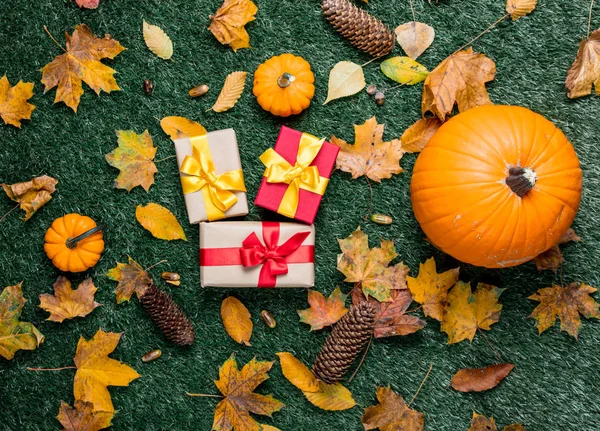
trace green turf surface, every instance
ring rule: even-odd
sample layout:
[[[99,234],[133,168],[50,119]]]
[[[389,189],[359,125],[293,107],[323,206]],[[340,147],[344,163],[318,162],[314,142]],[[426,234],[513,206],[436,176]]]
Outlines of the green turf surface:
[[[22,129],[0,126],[0,182],[15,183],[44,173],[60,180],[53,200],[28,222],[21,221],[15,211],[0,224],[0,288],[22,281],[26,304],[22,320],[34,322],[47,339],[35,352],[19,352],[13,361],[0,360],[0,430],[54,430],[60,401],[73,402],[73,371],[34,373],[25,368],[70,366],[79,336],[91,338],[98,329],[125,333],[113,357],[133,366],[143,377],[126,388],[110,388],[116,410],[114,430],[209,430],[217,398],[186,398],[185,391],[214,393],[218,367],[234,352],[240,364],[252,359],[273,360],[277,351],[291,351],[306,363],[311,363],[330,330],[309,333],[307,325],[300,324],[295,309],[307,308],[305,290],[199,289],[198,228],[187,224],[175,158],[159,163],[156,181],[148,193],[138,187],[130,193],[112,188],[118,171],[107,164],[103,156],[116,147],[115,129],[149,130],[158,149],[157,160],[174,154],[173,146],[156,119],[179,114],[201,122],[209,130],[233,127],[237,132],[250,201],[254,198],[263,171],[257,156],[274,143],[281,123],[322,137],[334,134],[349,141],[353,139],[352,123],[361,123],[373,115],[386,124],[386,138],[396,138],[420,116],[421,85],[390,92],[384,107],[377,107],[365,93],[324,106],[329,68],[342,59],[363,63],[370,60],[336,35],[321,16],[319,1],[258,0],[257,20],[247,26],[254,49],[235,52],[219,44],[207,30],[207,17],[218,8],[221,0],[102,0],[99,9],[87,12],[63,0],[6,0],[0,10],[0,70],[14,84],[20,79],[35,83],[33,120],[24,122]],[[459,368],[492,364],[496,357],[479,334],[473,342],[448,346],[437,322],[429,320],[425,330],[407,337],[375,341],[361,370],[350,386],[358,406],[345,412],[330,413],[314,408],[283,377],[277,364],[259,393],[272,393],[288,407],[262,421],[288,431],[359,430],[362,410],[375,402],[375,386],[388,384],[410,400],[430,365],[434,369],[412,407],[426,413],[426,430],[466,430],[473,411],[495,417],[501,426],[520,421],[530,430],[600,430],[598,361],[600,326],[597,321],[584,321],[578,342],[555,327],[538,337],[533,320],[527,318],[536,304],[526,298],[536,290],[559,280],[550,272],[539,274],[532,263],[514,269],[486,270],[462,265],[461,280],[490,282],[506,289],[501,298],[504,307],[500,321],[488,334],[489,340],[516,369],[498,388],[483,394],[459,394],[448,388],[450,377]],[[587,25],[588,1],[541,0],[535,13],[515,23],[505,21],[473,45],[497,63],[497,79],[487,87],[494,103],[524,105],[546,116],[563,129],[578,151],[584,172],[584,195],[574,226],[585,242],[565,246],[564,282],[583,281],[600,288],[598,272],[600,183],[597,116],[600,100],[593,97],[569,101],[562,84]],[[443,270],[458,264],[426,243],[410,209],[409,180],[415,157],[407,154],[401,162],[406,172],[373,187],[375,211],[393,215],[395,223],[386,228],[362,221],[370,206],[367,182],[335,172],[317,218],[316,288],[327,295],[337,284],[349,291],[336,267],[337,241],[361,225],[375,243],[378,237],[395,240],[401,258],[416,274],[419,263],[434,254]],[[49,293],[58,274],[43,253],[43,234],[54,219],[70,212],[81,212],[108,226],[106,251],[98,265],[89,272],[99,289],[96,297],[103,305],[87,317],[58,324],[45,321],[47,313],[38,308],[38,294]],[[123,91],[97,96],[87,88],[76,115],[63,104],[53,105],[54,91],[44,96],[39,70],[61,52],[42,30],[45,24],[59,41],[79,23],[86,23],[96,35],[111,34],[128,49],[108,64],[118,71],[117,80]],[[268,57],[288,51],[305,57],[315,70],[317,91],[313,106],[296,119],[281,121],[259,108],[248,88],[233,111],[221,114],[206,112],[226,75],[233,70],[252,71]],[[179,350],[166,343],[136,301],[116,305],[113,283],[103,274],[130,255],[145,267],[166,258],[169,262],[150,270],[156,280],[165,269],[181,273],[182,287],[165,287],[190,315],[198,335],[193,348]],[[437,5],[415,0],[416,18],[436,28],[436,40],[419,60],[430,69],[505,13],[503,0],[443,0]],[[155,201],[171,209],[183,224],[189,241],[167,242],[155,239],[135,221],[135,206]],[[239,346],[225,334],[219,316],[220,302],[231,293],[241,299],[252,313],[255,327],[251,348]],[[144,46],[141,29],[142,18],[163,27],[175,44],[174,62],[157,59]],[[368,9],[394,27],[412,19],[408,0],[371,0]],[[367,81],[385,88],[392,86],[373,63],[366,68]],[[277,317],[277,328],[269,331],[260,320],[258,312],[265,307]],[[206,97],[191,101],[186,91],[203,82],[212,88]],[[158,361],[144,365],[140,356],[157,347],[165,352]],[[150,98],[141,91],[144,78],[155,81],[156,90]],[[273,216],[252,208],[247,221]],[[0,214],[9,210],[13,203],[0,196]],[[591,26],[600,25],[600,10]],[[71,277],[77,284],[86,274]]]

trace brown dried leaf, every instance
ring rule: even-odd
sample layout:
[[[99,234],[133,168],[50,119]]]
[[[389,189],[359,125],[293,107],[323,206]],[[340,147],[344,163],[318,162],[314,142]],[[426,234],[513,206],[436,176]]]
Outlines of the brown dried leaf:
[[[494,388],[514,369],[515,365],[511,364],[496,364],[484,368],[462,369],[457,372],[451,379],[451,384],[454,389],[461,392],[482,392]]]
[[[107,163],[121,171],[115,181],[115,187],[125,189],[130,192],[135,186],[142,186],[147,192],[154,182],[154,174],[158,172],[157,168],[153,161],[156,154],[157,148],[153,146],[152,138],[146,129],[143,134],[139,135],[132,131],[117,130],[118,143],[118,147],[110,153],[105,156]]]
[[[252,334],[253,326],[250,313],[243,303],[234,297],[231,296],[224,299],[221,306],[221,315],[224,327],[226,331],[237,343],[249,346],[251,345],[249,341]]]
[[[569,228],[561,238],[557,244],[553,246],[548,250],[542,253],[535,258],[534,261],[538,270],[541,271],[551,269],[556,274],[561,265],[565,262],[563,255],[558,245],[573,241],[578,242],[582,240],[575,232],[572,228]]]
[[[478,415],[477,413],[473,412],[472,423],[471,421],[471,426],[467,431],[498,431],[495,421],[493,417],[489,418],[482,415]]]
[[[131,297],[134,293],[138,295],[138,298],[154,283],[149,275],[136,261],[129,257],[129,261],[128,264],[118,263],[116,267],[108,271],[107,275],[110,279],[119,282],[115,291],[118,304],[124,301],[129,301]]]
[[[9,198],[18,203],[21,209],[25,211],[25,216],[23,220],[27,220],[31,218],[33,214],[48,202],[52,198],[51,194],[55,191],[58,180],[45,175],[33,179],[30,181],[9,185],[2,183],[2,187]]]
[[[600,95],[600,29],[597,29],[586,39],[581,42],[575,60],[568,71],[565,84],[568,97],[573,99],[591,94],[592,90],[592,85],[595,87],[596,95]]]
[[[434,118],[419,119],[404,132],[400,139],[402,148],[406,153],[416,153],[422,151],[425,146],[431,138],[443,124],[437,117],[432,117]]]
[[[365,431],[377,429],[381,431],[420,431],[424,430],[424,414],[415,410],[410,409],[405,402],[402,396],[394,393],[390,387],[377,387],[377,397],[379,404],[366,409],[361,419]]]
[[[257,6],[250,0],[225,0],[223,4],[214,14],[210,16],[211,22],[209,29],[221,44],[229,45],[235,51],[241,48],[250,48],[249,36],[244,26],[255,19],[255,15],[258,10]]]
[[[247,76],[247,72],[238,71],[230,73],[227,77],[219,95],[215,103],[211,109],[216,112],[223,112],[233,108],[239,99],[245,87],[245,81]]]
[[[300,322],[309,324],[311,327],[311,331],[320,329],[332,325],[342,318],[348,311],[345,305],[347,295],[343,294],[338,286],[327,299],[320,292],[313,290],[308,290],[308,301],[311,308],[304,310],[296,310],[300,318]]]
[[[506,12],[510,15],[512,20],[515,21],[527,15],[532,12],[535,8],[537,4],[537,0],[507,0],[506,7]]]
[[[110,426],[114,413],[101,411],[94,412],[92,403],[76,400],[73,408],[63,401],[61,401],[61,405],[57,419],[64,428],[60,431],[98,431],[106,428]]]
[[[397,41],[408,56],[413,59],[417,59],[432,43],[435,37],[435,30],[430,26],[420,22],[411,21],[396,27],[395,32]]]
[[[101,304],[94,301],[94,296],[97,290],[91,278],[87,278],[80,284],[76,290],[71,289],[71,283],[65,276],[59,276],[54,285],[54,295],[48,294],[42,294],[39,296],[41,308],[51,313],[47,320],[58,322],[62,322],[66,319],[70,319],[76,317],[85,317]]]
[[[34,83],[25,83],[20,81],[12,88],[5,74],[0,80],[0,116],[5,124],[9,124],[19,128],[21,127],[21,120],[27,119],[31,119],[32,112],[36,107],[32,104],[28,103],[27,100],[33,97],[33,93]]]

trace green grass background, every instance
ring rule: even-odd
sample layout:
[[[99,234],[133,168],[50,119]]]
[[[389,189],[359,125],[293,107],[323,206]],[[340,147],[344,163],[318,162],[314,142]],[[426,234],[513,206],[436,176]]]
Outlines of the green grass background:
[[[13,183],[46,173],[60,180],[52,201],[26,223],[14,212],[0,224],[0,288],[22,281],[26,304],[22,318],[35,324],[47,338],[35,352],[19,352],[13,361],[0,360],[0,430],[54,430],[60,401],[73,402],[73,371],[34,373],[25,368],[71,366],[79,336],[91,338],[99,328],[125,334],[112,356],[132,366],[143,376],[126,388],[110,388],[116,410],[114,430],[209,430],[217,399],[187,397],[184,391],[218,393],[212,381],[218,376],[218,368],[233,352],[241,365],[255,356],[262,360],[274,360],[277,351],[290,351],[307,364],[312,362],[330,329],[310,333],[307,325],[300,324],[295,310],[307,307],[305,290],[201,289],[199,283],[197,226],[188,226],[175,158],[159,163],[156,181],[148,193],[138,187],[129,193],[112,187],[118,171],[105,162],[104,155],[116,147],[115,129],[150,130],[160,159],[174,154],[173,146],[156,121],[166,115],[182,115],[198,121],[211,130],[233,127],[237,133],[250,201],[254,198],[263,171],[257,156],[274,143],[281,123],[320,136],[334,135],[353,141],[352,123],[362,123],[373,115],[386,126],[386,139],[396,138],[420,116],[421,85],[389,92],[385,105],[378,108],[366,93],[324,105],[329,70],[340,59],[363,63],[370,60],[338,36],[322,18],[319,1],[258,0],[257,20],[247,26],[254,49],[235,52],[219,44],[207,30],[208,16],[220,6],[221,0],[101,0],[98,10],[81,10],[65,0],[4,0],[0,12],[0,74],[6,74],[13,85],[20,79],[35,83],[33,120],[24,122],[21,130],[8,126],[0,126],[0,182]],[[494,364],[494,354],[479,334],[471,343],[448,346],[437,322],[430,320],[424,330],[408,337],[376,340],[355,380],[349,386],[358,404],[351,410],[333,413],[316,409],[284,379],[277,363],[258,393],[272,393],[288,407],[261,421],[288,431],[360,430],[362,409],[375,403],[375,386],[390,386],[410,400],[431,363],[434,370],[412,406],[426,414],[426,430],[467,430],[473,411],[495,417],[500,426],[519,421],[530,430],[600,430],[598,359],[600,323],[585,320],[578,341],[554,328],[539,337],[533,320],[527,318],[536,304],[526,298],[538,289],[560,281],[551,271],[539,274],[532,262],[513,269],[484,270],[461,264],[461,280],[490,282],[504,288],[502,317],[487,335],[493,344],[516,368],[498,388],[482,394],[460,394],[448,388],[450,378],[457,369]],[[517,22],[505,21],[473,45],[497,63],[497,77],[488,87],[492,102],[527,106],[554,121],[572,141],[582,162],[585,183],[581,209],[573,225],[585,242],[565,246],[564,282],[581,281],[600,287],[597,271],[600,233],[597,226],[600,195],[598,99],[593,96],[570,102],[562,84],[587,26],[588,1],[541,0],[535,13]],[[417,274],[418,264],[434,254],[443,271],[459,264],[428,245],[412,214],[409,196],[410,174],[416,156],[406,155],[401,163],[406,172],[373,186],[374,211],[393,215],[394,223],[387,228],[363,221],[370,205],[367,183],[340,172],[334,174],[316,221],[316,289],[328,295],[337,285],[349,291],[336,267],[337,242],[360,225],[371,237],[373,247],[379,238],[394,239],[401,259]],[[50,292],[58,273],[43,253],[43,234],[55,218],[71,212],[85,213],[108,227],[105,252],[99,264],[88,273],[71,275],[74,284],[90,275],[98,287],[97,300],[104,305],[87,317],[58,324],[45,321],[48,314],[39,308],[38,294]],[[111,34],[128,49],[108,64],[118,71],[117,79],[122,91],[97,96],[87,87],[76,115],[63,104],[53,105],[54,91],[44,96],[40,69],[62,51],[42,31],[45,24],[61,43],[78,23],[87,23],[96,35]],[[317,92],[312,107],[295,119],[280,120],[261,110],[248,87],[235,109],[222,114],[208,112],[227,73],[236,70],[254,71],[267,57],[289,51],[307,58],[315,71]],[[178,349],[166,343],[135,300],[117,306],[112,282],[103,274],[129,255],[146,267],[166,258],[168,262],[150,270],[156,281],[165,269],[182,274],[181,288],[161,284],[190,315],[197,332],[197,342],[189,349]],[[430,69],[505,13],[503,0],[441,0],[438,5],[414,0],[417,19],[436,28],[436,40],[419,60]],[[167,242],[152,238],[135,220],[135,206],[155,201],[172,210],[184,226],[189,242]],[[219,314],[220,302],[231,293],[243,301],[252,314],[255,326],[251,348],[238,345],[224,333]],[[163,27],[176,45],[173,61],[163,61],[150,54],[142,39],[142,19]],[[372,0],[366,8],[394,27],[412,19],[408,0]],[[366,67],[367,81],[384,88],[393,86],[373,63]],[[204,82],[212,88],[205,98],[190,100],[187,89]],[[271,331],[260,321],[259,312],[266,307],[277,318],[278,326]],[[141,355],[157,347],[163,350],[163,358],[148,364],[141,363]],[[150,98],[142,92],[143,79],[153,79],[156,89]],[[274,216],[252,207],[247,221]],[[9,210],[14,203],[0,196],[0,214]],[[591,28],[600,26],[600,11],[597,6]]]

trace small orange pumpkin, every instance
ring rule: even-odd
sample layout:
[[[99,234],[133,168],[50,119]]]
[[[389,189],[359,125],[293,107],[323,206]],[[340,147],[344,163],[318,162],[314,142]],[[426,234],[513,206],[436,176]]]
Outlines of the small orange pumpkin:
[[[103,234],[100,227],[89,217],[77,214],[68,214],[55,220],[45,234],[45,239],[44,249],[47,255],[55,266],[62,271],[77,272],[82,272],[94,266],[98,261],[104,248]]]
[[[253,93],[256,97],[259,104],[263,109],[275,115],[283,117],[298,114],[308,107],[315,93],[314,80],[314,75],[308,62],[301,57],[286,53],[269,59],[258,67],[254,74],[254,80]]]
[[[457,259],[474,265],[495,268],[515,266],[528,261],[555,245],[572,223],[580,203],[582,187],[582,172],[574,149],[561,130],[542,116],[522,107],[489,105],[471,109],[452,118],[436,132],[419,156],[414,167],[411,183],[411,196],[414,213],[424,232],[434,245]]]

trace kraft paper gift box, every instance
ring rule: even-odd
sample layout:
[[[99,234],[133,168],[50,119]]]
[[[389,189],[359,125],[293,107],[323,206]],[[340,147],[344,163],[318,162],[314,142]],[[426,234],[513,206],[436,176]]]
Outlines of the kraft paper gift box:
[[[230,129],[209,132],[204,135],[178,139],[174,141],[181,182],[190,224],[196,224],[202,221],[211,221],[248,214],[248,207],[242,170],[235,131]]]
[[[314,226],[295,223],[231,221],[227,222],[200,223],[200,270],[202,287],[264,287],[268,288],[309,287],[314,286],[314,255],[315,233]]]
[[[313,223],[326,188],[339,151],[339,147],[310,135],[282,126],[279,136],[273,149],[268,149],[259,157],[266,167],[261,185],[255,201],[256,205],[309,224]]]

